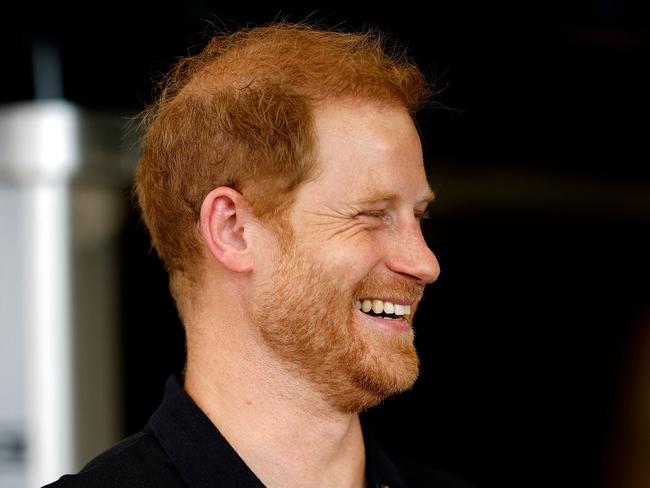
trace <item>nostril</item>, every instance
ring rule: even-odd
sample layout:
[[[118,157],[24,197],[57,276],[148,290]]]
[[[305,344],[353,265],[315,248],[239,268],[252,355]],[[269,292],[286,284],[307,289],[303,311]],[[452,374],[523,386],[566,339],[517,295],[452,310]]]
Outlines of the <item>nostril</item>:
[[[427,249],[428,255],[417,254],[411,255],[411,257],[401,254],[386,261],[387,267],[392,271],[424,285],[428,284],[436,280],[440,273],[440,268],[437,260],[431,251]]]

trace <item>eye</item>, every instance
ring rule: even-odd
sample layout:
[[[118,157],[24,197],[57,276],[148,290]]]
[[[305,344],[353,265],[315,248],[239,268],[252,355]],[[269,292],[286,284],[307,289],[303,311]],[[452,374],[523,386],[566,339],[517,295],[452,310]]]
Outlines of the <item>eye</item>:
[[[428,211],[424,211],[426,212],[416,212],[415,215],[416,219],[421,222],[423,220],[429,219],[430,215]]]
[[[385,216],[385,212],[383,211],[373,211],[369,212],[363,212],[359,215],[366,216],[367,216],[375,218],[381,218]]]
[[[365,219],[372,219],[370,220],[377,223],[381,223],[385,221],[390,218],[389,214],[384,210],[374,210],[372,211],[366,211],[358,213],[358,217]]]

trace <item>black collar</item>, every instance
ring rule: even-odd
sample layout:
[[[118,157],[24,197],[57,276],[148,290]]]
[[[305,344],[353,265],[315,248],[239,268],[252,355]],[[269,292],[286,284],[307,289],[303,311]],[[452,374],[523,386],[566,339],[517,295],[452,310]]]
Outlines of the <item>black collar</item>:
[[[174,375],[167,380],[164,397],[162,403],[152,416],[146,430],[150,430],[160,443],[168,456],[190,488],[206,488],[212,486],[235,486],[249,488],[264,488],[263,484],[243,461],[214,425],[186,393],[178,376]],[[378,443],[362,414],[361,422],[366,452],[366,476],[369,488],[406,488],[394,464]]]

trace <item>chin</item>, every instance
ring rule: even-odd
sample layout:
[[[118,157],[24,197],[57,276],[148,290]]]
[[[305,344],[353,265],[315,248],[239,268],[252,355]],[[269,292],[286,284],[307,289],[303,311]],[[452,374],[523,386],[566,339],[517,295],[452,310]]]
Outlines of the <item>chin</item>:
[[[385,400],[390,397],[404,392],[412,388],[419,375],[419,360],[414,348],[407,354],[400,354],[374,355],[368,358],[353,371],[348,385],[335,393],[330,391],[329,399],[331,404],[339,410],[349,413],[359,413],[381,404]]]

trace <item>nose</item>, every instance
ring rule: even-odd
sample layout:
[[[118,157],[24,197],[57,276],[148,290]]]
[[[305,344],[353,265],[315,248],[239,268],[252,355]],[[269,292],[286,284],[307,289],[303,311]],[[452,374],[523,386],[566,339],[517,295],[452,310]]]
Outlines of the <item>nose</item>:
[[[440,268],[438,260],[427,244],[418,223],[414,222],[404,226],[394,237],[395,241],[390,254],[386,262],[387,267],[392,271],[409,277],[424,285],[434,282],[438,277],[440,273]]]

